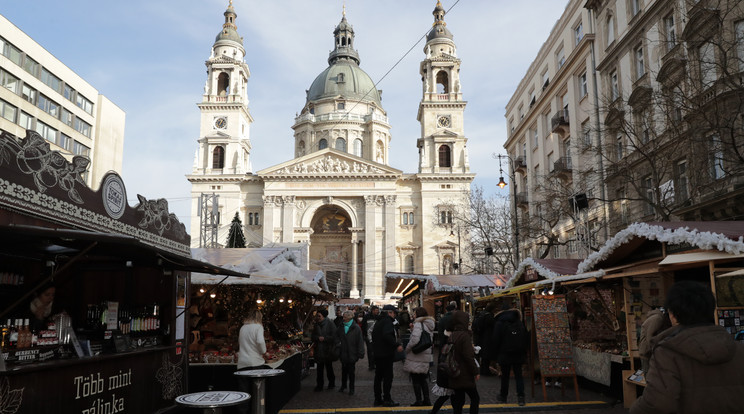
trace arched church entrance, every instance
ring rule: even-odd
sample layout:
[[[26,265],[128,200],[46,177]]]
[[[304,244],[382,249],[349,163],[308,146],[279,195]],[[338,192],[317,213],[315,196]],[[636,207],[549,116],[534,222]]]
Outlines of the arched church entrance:
[[[319,208],[313,217],[311,224],[313,232],[310,238],[310,269],[315,270],[321,270],[325,272],[329,290],[335,293],[340,297],[348,297],[351,289],[351,281],[352,239],[350,229],[351,221],[349,216],[341,207],[330,205]]]

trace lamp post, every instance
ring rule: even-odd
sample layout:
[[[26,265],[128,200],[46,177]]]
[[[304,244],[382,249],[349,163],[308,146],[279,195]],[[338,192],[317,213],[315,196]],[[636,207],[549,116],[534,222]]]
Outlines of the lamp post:
[[[453,265],[458,272],[458,274],[462,274],[462,265],[461,252],[460,243],[461,245],[460,228],[459,223],[457,224],[458,250],[458,259],[457,261],[453,263]],[[450,236],[454,236],[453,228],[451,226],[451,229]]]
[[[516,182],[514,174],[514,166],[512,158],[509,155],[497,154],[495,156],[499,161],[500,178],[497,185],[502,189],[508,185],[504,179],[504,174],[501,161],[505,157],[509,162],[511,168],[507,170],[508,176],[512,182],[512,197],[513,219],[512,217],[513,231],[514,254],[515,262],[514,264],[515,268],[519,265],[519,235],[518,222],[516,192]]]

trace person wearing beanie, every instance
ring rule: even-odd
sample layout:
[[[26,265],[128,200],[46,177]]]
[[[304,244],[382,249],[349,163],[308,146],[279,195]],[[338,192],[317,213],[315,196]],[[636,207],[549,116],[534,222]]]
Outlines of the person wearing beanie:
[[[372,344],[374,349],[375,363],[376,366],[374,380],[374,406],[394,407],[400,405],[392,400],[391,393],[393,377],[393,365],[395,352],[403,352],[403,347],[398,342],[394,323],[396,308],[392,305],[385,305],[382,310],[374,326],[372,333]]]
[[[315,315],[316,323],[312,338],[314,345],[314,357],[317,364],[316,384],[315,391],[322,391],[324,383],[324,369],[327,373],[328,385],[329,390],[335,388],[335,375],[333,371],[334,349],[336,345],[336,328],[334,323],[328,318],[328,310],[322,309]]]

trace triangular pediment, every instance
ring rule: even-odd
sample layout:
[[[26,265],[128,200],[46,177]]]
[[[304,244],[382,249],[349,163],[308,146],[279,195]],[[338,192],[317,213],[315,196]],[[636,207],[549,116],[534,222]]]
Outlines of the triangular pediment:
[[[220,131],[216,131],[211,133],[204,136],[204,138],[212,140],[227,139],[231,138],[231,136],[230,135]]]
[[[401,175],[403,171],[378,163],[374,162],[343,152],[331,148],[327,148],[259,171],[256,174],[263,176],[325,176],[329,175],[338,176],[370,176],[391,175],[396,176]]]
[[[431,137],[436,138],[440,137],[449,138],[456,138],[460,135],[450,130],[444,129],[441,130],[439,130],[431,135]]]
[[[433,247],[441,250],[442,249],[453,249],[458,247],[458,244],[447,240],[439,243]]]

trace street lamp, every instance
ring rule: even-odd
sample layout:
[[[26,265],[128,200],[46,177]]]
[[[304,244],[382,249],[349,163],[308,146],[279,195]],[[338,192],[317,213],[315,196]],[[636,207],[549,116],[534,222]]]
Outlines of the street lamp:
[[[513,227],[513,233],[514,253],[515,261],[514,265],[516,271],[516,266],[518,266],[520,261],[519,256],[519,233],[518,224],[516,192],[516,182],[514,174],[514,166],[512,158],[510,156],[501,154],[494,154],[494,157],[498,158],[499,162],[500,179],[497,185],[502,189],[508,185],[504,178],[504,174],[502,166],[502,158],[505,158],[509,161],[511,168],[507,170],[508,176],[512,182],[512,199],[513,217],[512,221]]]
[[[453,267],[458,271],[458,274],[462,274],[462,264],[461,251],[460,246],[461,242],[460,227],[458,222],[457,226],[458,248],[458,259],[457,261],[453,263]],[[452,237],[454,236],[454,232],[452,226],[451,229],[450,236]]]

